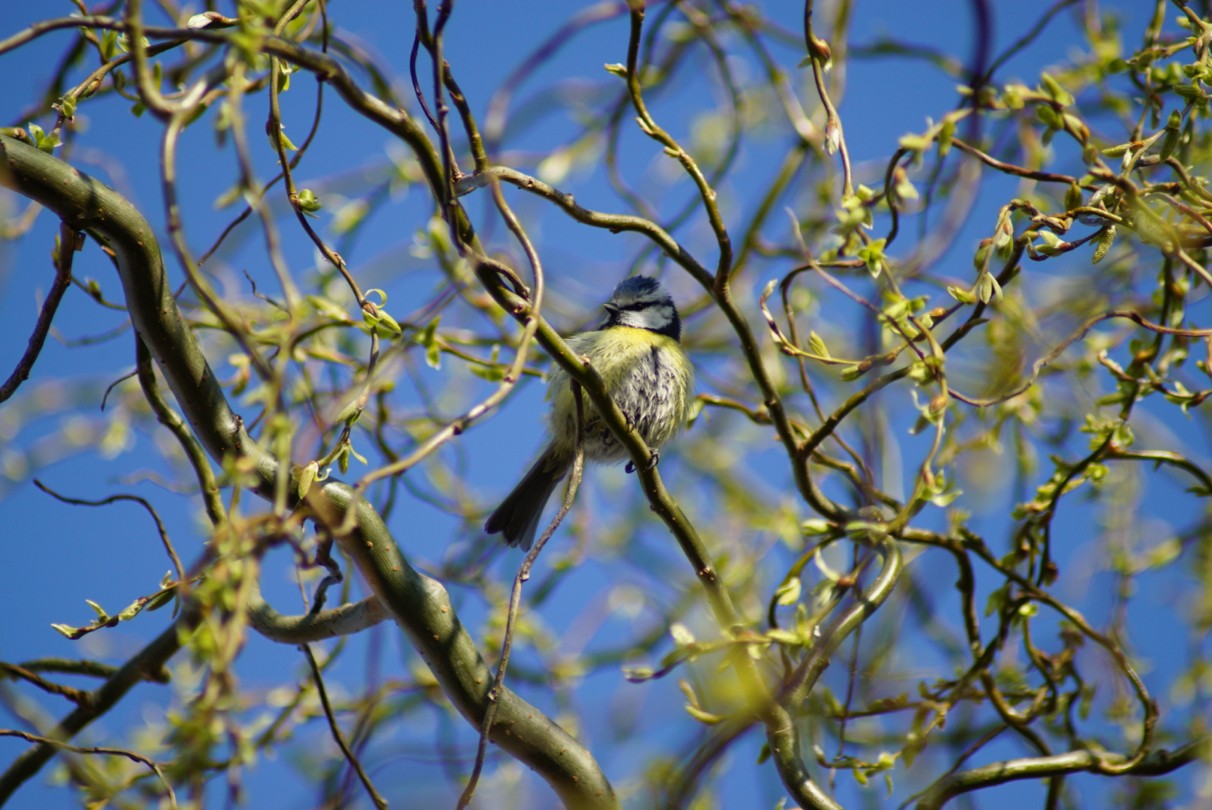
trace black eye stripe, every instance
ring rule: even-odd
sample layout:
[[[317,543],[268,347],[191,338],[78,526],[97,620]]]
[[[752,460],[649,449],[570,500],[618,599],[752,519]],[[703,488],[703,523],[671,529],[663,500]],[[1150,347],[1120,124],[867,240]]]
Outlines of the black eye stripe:
[[[667,308],[671,306],[670,302],[662,301],[637,301],[625,304],[620,304],[616,303],[612,304],[613,308],[620,311],[632,312],[661,307]]]

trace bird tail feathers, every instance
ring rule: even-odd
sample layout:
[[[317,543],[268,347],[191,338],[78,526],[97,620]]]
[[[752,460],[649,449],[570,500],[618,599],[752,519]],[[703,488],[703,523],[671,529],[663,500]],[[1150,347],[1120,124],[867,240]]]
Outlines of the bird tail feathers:
[[[527,551],[532,544],[545,507],[556,486],[568,471],[569,463],[555,456],[549,447],[539,457],[523,478],[486,521],[485,529],[488,534],[501,533],[507,546],[518,546]]]

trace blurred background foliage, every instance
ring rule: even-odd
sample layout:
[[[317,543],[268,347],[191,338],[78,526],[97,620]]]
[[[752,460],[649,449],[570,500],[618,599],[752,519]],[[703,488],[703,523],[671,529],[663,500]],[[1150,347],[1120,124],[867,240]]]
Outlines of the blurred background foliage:
[[[299,474],[359,481],[410,562],[445,585],[462,622],[495,668],[519,557],[482,535],[482,521],[540,445],[548,356],[491,293],[484,267],[505,268],[534,295],[542,275],[541,316],[563,335],[591,326],[614,284],[631,272],[659,273],[680,304],[701,407],[658,470],[736,606],[731,617],[652,509],[655,489],[618,469],[592,471],[524,589],[505,681],[588,747],[627,806],[938,806],[954,797],[970,806],[1200,806],[1212,797],[1207,756],[1212,559],[1208,426],[1212,195],[1207,186],[1211,13],[1204,2],[860,3],[605,2],[508,8],[477,2],[352,9],[310,0],[189,6],[127,2],[26,9],[6,21],[0,59],[19,79],[3,94],[5,131],[114,185],[153,223],[186,320],[252,437]],[[10,730],[47,736],[65,707],[99,682],[167,628],[171,611],[142,611],[179,595],[182,570],[197,575],[186,595],[202,616],[156,687],[145,686],[77,743],[135,751],[160,767],[111,754],[63,754],[51,787],[25,784],[13,796],[129,807],[189,802],[370,807],[373,790],[404,806],[454,804],[472,770],[480,732],[461,718],[408,640],[386,623],[299,651],[249,631],[263,593],[282,612],[306,613],[325,577],[330,527],[314,533],[285,502],[258,501],[237,458],[212,462],[221,489],[207,519],[204,466],[161,426],[138,379],[130,323],[108,258],[89,240],[75,262],[44,356],[0,411],[0,490],[8,534],[2,690]],[[48,287],[57,220],[16,194],[4,201],[5,365],[18,368],[36,317],[27,291]],[[473,807],[542,807],[556,799],[508,756],[491,747]],[[792,785],[771,736],[771,704],[791,718],[818,793]],[[355,574],[327,593],[327,608],[372,592]],[[319,671],[349,756],[334,744],[316,688]],[[141,496],[155,523],[135,503],[83,506],[117,494]],[[32,743],[10,735],[0,749],[15,758]]]

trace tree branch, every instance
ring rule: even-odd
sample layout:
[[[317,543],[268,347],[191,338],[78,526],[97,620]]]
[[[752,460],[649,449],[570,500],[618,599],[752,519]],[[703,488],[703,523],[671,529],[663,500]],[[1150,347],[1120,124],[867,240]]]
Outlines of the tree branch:
[[[252,487],[263,497],[273,499],[278,467],[276,460],[249,436],[240,417],[233,410],[179,310],[167,280],[156,238],[144,217],[123,196],[58,159],[7,136],[0,136],[0,184],[45,205],[65,221],[94,235],[114,252],[133,325],[155,360],[203,446],[215,460],[242,459],[256,476]],[[493,676],[457,617],[444,586],[411,568],[378,513],[345,483],[330,481],[309,491],[306,502],[316,520],[330,527],[353,527],[347,532],[333,532],[378,597],[430,667],[449,699],[474,727],[479,729]],[[591,753],[543,713],[506,688],[501,691],[493,741],[545,778],[568,808],[617,808],[614,792]],[[54,749],[43,745],[24,754],[0,780],[0,800],[12,792],[49,758]],[[161,663],[178,649],[176,628],[169,628],[155,653]],[[68,738],[101,713],[100,709],[81,720],[65,719],[60,730]],[[135,681],[131,680],[104,705],[107,710]]]
[[[1072,751],[1061,755],[1003,761],[955,773],[935,783],[916,805],[917,810],[937,810],[953,798],[964,793],[1024,779],[1042,779],[1054,776],[1081,772],[1108,775],[1102,768],[1109,755],[1088,751]],[[1139,761],[1124,773],[1136,776],[1156,776],[1166,774],[1206,756],[1211,738],[1205,738],[1187,744],[1172,752],[1164,750],[1158,751]],[[1117,758],[1126,762],[1125,757]]]
[[[59,244],[56,260],[56,277],[44,301],[26,349],[10,376],[0,387],[0,404],[9,399],[29,376],[42,348],[60,302],[71,282],[71,271],[78,232],[65,222],[61,224]]]

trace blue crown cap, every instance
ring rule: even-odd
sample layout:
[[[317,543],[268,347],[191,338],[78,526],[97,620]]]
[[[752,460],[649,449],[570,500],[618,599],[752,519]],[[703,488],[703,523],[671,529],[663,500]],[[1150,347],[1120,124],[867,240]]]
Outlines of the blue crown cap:
[[[623,280],[615,289],[614,296],[626,295],[636,297],[646,296],[657,292],[660,288],[660,284],[656,279],[645,276],[635,276]]]

